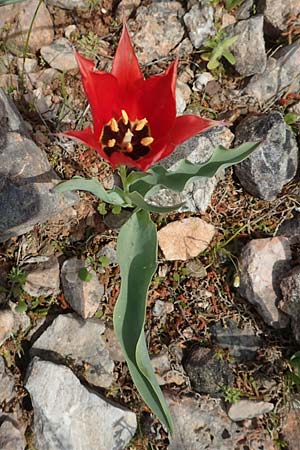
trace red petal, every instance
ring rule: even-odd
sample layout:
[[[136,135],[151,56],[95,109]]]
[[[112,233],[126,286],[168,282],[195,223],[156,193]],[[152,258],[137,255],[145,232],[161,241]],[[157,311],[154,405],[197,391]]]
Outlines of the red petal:
[[[165,73],[153,76],[141,83],[139,95],[139,111],[142,116],[138,118],[146,117],[150,123],[151,135],[155,139],[159,139],[166,135],[173,126],[176,116],[176,98],[175,94],[176,74],[178,62],[176,59],[165,72]]]
[[[126,24],[124,22],[122,33],[115,55],[112,67],[112,74],[118,79],[120,90],[126,98],[128,94],[132,89],[133,85],[138,81],[143,79],[143,76],[139,66],[139,64],[133,48]]]
[[[94,130],[97,137],[100,135],[103,125],[109,121],[112,117],[117,117],[120,115],[119,96],[119,92],[118,83],[115,77],[111,74],[93,70],[94,66],[93,62],[76,53],[76,57],[82,77],[83,86],[90,105],[94,124]]]
[[[81,131],[74,130],[61,133],[64,136],[66,136],[77,140],[96,150],[103,158],[108,159],[104,152],[103,151],[101,146],[95,136],[90,126],[88,126],[88,127]]]
[[[186,140],[199,133],[205,131],[214,126],[223,126],[225,123],[207,119],[192,115],[185,115],[176,118],[173,128],[170,130],[169,135],[153,143],[152,146],[151,152],[140,161],[143,165],[143,170],[147,170],[151,166],[170,155],[175,149],[175,148]]]

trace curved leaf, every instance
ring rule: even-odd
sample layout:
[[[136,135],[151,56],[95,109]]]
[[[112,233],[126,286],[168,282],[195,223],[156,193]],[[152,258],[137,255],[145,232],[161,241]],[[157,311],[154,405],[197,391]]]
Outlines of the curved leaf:
[[[201,177],[213,177],[220,168],[225,168],[238,163],[242,161],[250,155],[258,146],[261,142],[251,142],[243,144],[236,148],[232,149],[227,149],[221,146],[215,149],[213,155],[207,162],[200,164],[194,164],[186,160],[181,160],[175,171],[170,171],[160,166],[155,166],[148,171],[149,175],[133,183],[130,188],[132,191],[136,191],[143,196],[145,195],[156,186],[160,185],[177,192],[181,192],[184,188],[188,181],[194,180]]]
[[[145,342],[144,327],[147,293],[149,285],[157,265],[157,237],[156,228],[151,220],[148,212],[140,210],[133,214],[122,227],[119,234],[117,246],[117,252],[121,273],[121,290],[114,311],[114,325],[115,333],[123,350],[132,378],[142,398],[168,430],[172,432],[172,420],[166,403],[153,371]]]
[[[72,179],[58,183],[53,189],[61,193],[68,191],[77,190],[81,190],[89,192],[93,194],[98,198],[107,203],[120,206],[125,206],[126,204],[123,192],[120,188],[116,187],[108,191],[104,189],[100,182],[95,179],[86,179],[82,177],[73,177]]]

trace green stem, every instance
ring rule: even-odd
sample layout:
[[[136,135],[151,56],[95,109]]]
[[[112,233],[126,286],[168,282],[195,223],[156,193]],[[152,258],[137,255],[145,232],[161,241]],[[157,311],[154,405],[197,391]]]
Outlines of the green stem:
[[[126,194],[130,192],[129,191],[127,184],[127,169],[125,165],[123,165],[119,167],[119,171],[122,183],[124,193]]]

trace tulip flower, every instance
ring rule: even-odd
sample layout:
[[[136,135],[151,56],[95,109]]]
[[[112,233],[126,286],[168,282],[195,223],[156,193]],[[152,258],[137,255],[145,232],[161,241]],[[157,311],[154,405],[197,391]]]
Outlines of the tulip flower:
[[[84,90],[89,102],[93,119],[93,128],[89,126],[81,131],[69,131],[63,134],[79,140],[95,150],[114,167],[124,165],[145,171],[154,164],[170,155],[178,145],[198,133],[206,130],[215,125],[222,125],[222,123],[192,115],[184,115],[176,118],[176,76],[178,61],[174,61],[164,73],[144,79],[130,39],[126,24],[124,24],[120,41],[114,59],[111,73],[95,70],[93,62],[76,53],[76,57],[81,74]]]

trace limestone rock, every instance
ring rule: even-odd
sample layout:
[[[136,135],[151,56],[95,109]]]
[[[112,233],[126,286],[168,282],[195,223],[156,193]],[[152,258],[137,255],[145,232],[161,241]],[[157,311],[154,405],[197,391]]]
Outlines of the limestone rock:
[[[98,281],[97,274],[92,270],[88,270],[92,277],[90,281],[83,281],[79,275],[81,269],[85,268],[84,262],[76,258],[72,258],[65,261],[61,270],[61,277],[64,295],[67,301],[78,314],[85,319],[93,316],[96,312],[99,306],[104,293],[104,286]]]
[[[110,386],[113,380],[113,374],[114,364],[110,357],[102,336],[105,330],[104,323],[94,319],[84,320],[74,314],[67,314],[65,315],[59,315],[47,329],[34,343],[31,350],[31,354],[43,357],[45,353],[49,354],[49,358],[57,356],[73,360],[75,364],[84,366],[84,370],[83,374],[86,380],[90,383],[97,386],[107,388]]]
[[[116,13],[116,17],[121,21],[125,19],[126,21],[136,9],[136,8],[140,6],[141,2],[141,0],[121,0],[118,5],[117,8]]]
[[[145,63],[165,56],[169,56],[170,52],[180,43],[184,35],[184,29],[180,22],[180,18],[183,14],[183,9],[180,3],[176,1],[152,1],[146,6],[141,6],[137,9],[134,24],[138,31],[131,36],[137,47],[136,51],[138,58],[141,63]],[[129,26],[131,25],[129,21]]]
[[[74,8],[83,9],[87,9],[89,8],[89,4],[88,0],[46,0],[46,3],[53,6],[64,9],[71,10],[76,9]]]
[[[9,402],[15,395],[15,386],[13,377],[8,371],[5,366],[5,362],[1,355],[0,357],[0,406],[5,400],[5,402]]]
[[[300,88],[300,68],[298,63],[300,56],[300,40],[297,40],[292,44],[282,48],[268,58],[265,71],[261,74],[257,74],[252,77],[249,83],[245,88],[244,92],[249,95],[254,97],[261,103],[272,101],[283,96],[286,91],[291,92],[298,92]]]
[[[258,0],[257,11],[264,14],[265,20],[265,31],[268,35],[272,37],[279,36],[281,32],[287,28],[287,23],[288,19],[292,16],[297,16],[300,12],[300,0],[285,0],[284,2],[280,0]]]
[[[24,287],[23,286],[24,291],[34,297],[55,295],[59,293],[60,289],[60,277],[59,264],[58,259],[54,256],[49,257],[47,256],[38,256],[40,257],[33,258],[24,266],[24,270],[26,274],[26,281]]]
[[[163,252],[166,259],[169,260],[185,260],[197,256],[207,248],[215,233],[215,229],[213,225],[209,224],[201,219],[192,217],[170,223],[158,231],[158,243]]]
[[[19,428],[17,423],[9,417],[7,417],[0,415],[0,446],[1,450],[25,450],[27,445],[24,434]]]
[[[29,40],[29,51],[34,53],[40,49],[43,45],[48,45],[54,40],[54,33],[52,19],[48,10],[44,3],[39,4],[39,0],[30,0],[21,3],[5,6],[1,6],[0,29],[3,30],[1,34],[3,38],[12,49],[12,51],[16,45],[20,50],[24,48],[33,17],[38,6],[38,10],[34,20]]]
[[[274,409],[274,405],[272,403],[261,401],[240,400],[230,406],[228,410],[228,415],[230,419],[236,422],[257,417],[270,412]]]
[[[280,193],[284,185],[294,178],[298,165],[298,146],[294,135],[286,124],[282,115],[278,112],[272,112],[272,113],[259,116],[249,116],[240,123],[236,131],[236,144],[240,144],[249,141],[255,142],[260,141],[262,142],[253,153],[245,160],[235,166],[234,171],[242,185],[245,189],[253,195],[266,200],[272,200]]]
[[[183,19],[188,31],[189,37],[195,49],[199,49],[207,38],[215,34],[214,17],[214,11],[212,5],[205,1],[201,0],[200,2],[192,6],[190,10],[184,15]]]
[[[78,198],[76,194],[70,193],[64,195],[51,191],[59,179],[51,168],[45,155],[27,136],[26,127],[19,114],[7,96],[0,89],[0,115],[1,119],[0,134],[0,193],[1,197],[0,208],[0,242],[27,232],[33,228],[35,224],[45,222],[76,202]]]
[[[282,279],[280,286],[283,297],[278,306],[291,320],[291,324],[294,336],[296,341],[300,343],[300,266],[296,266],[289,274]]]
[[[291,252],[289,243],[287,238],[282,237],[273,237],[275,238],[256,239],[249,242],[243,249],[239,259],[241,276],[240,292],[243,297],[256,306],[260,315],[267,324],[276,328],[285,328],[288,323],[288,318],[278,310],[277,306],[281,296],[280,289],[280,283],[286,271],[290,269]]]
[[[43,361],[35,357],[29,368],[26,387],[31,397],[34,413],[34,427],[35,445],[38,450],[80,450],[84,449],[95,450],[123,450],[136,431],[136,418],[135,414],[120,407],[114,406],[109,402],[84,387],[75,376],[69,368],[47,361]]]
[[[43,46],[41,49],[41,55],[46,62],[53,68],[65,72],[77,69],[77,64],[73,49],[69,42],[65,37],[61,37],[48,46]]]
[[[12,311],[8,309],[0,309],[0,346],[12,335],[14,328],[14,317]]]

